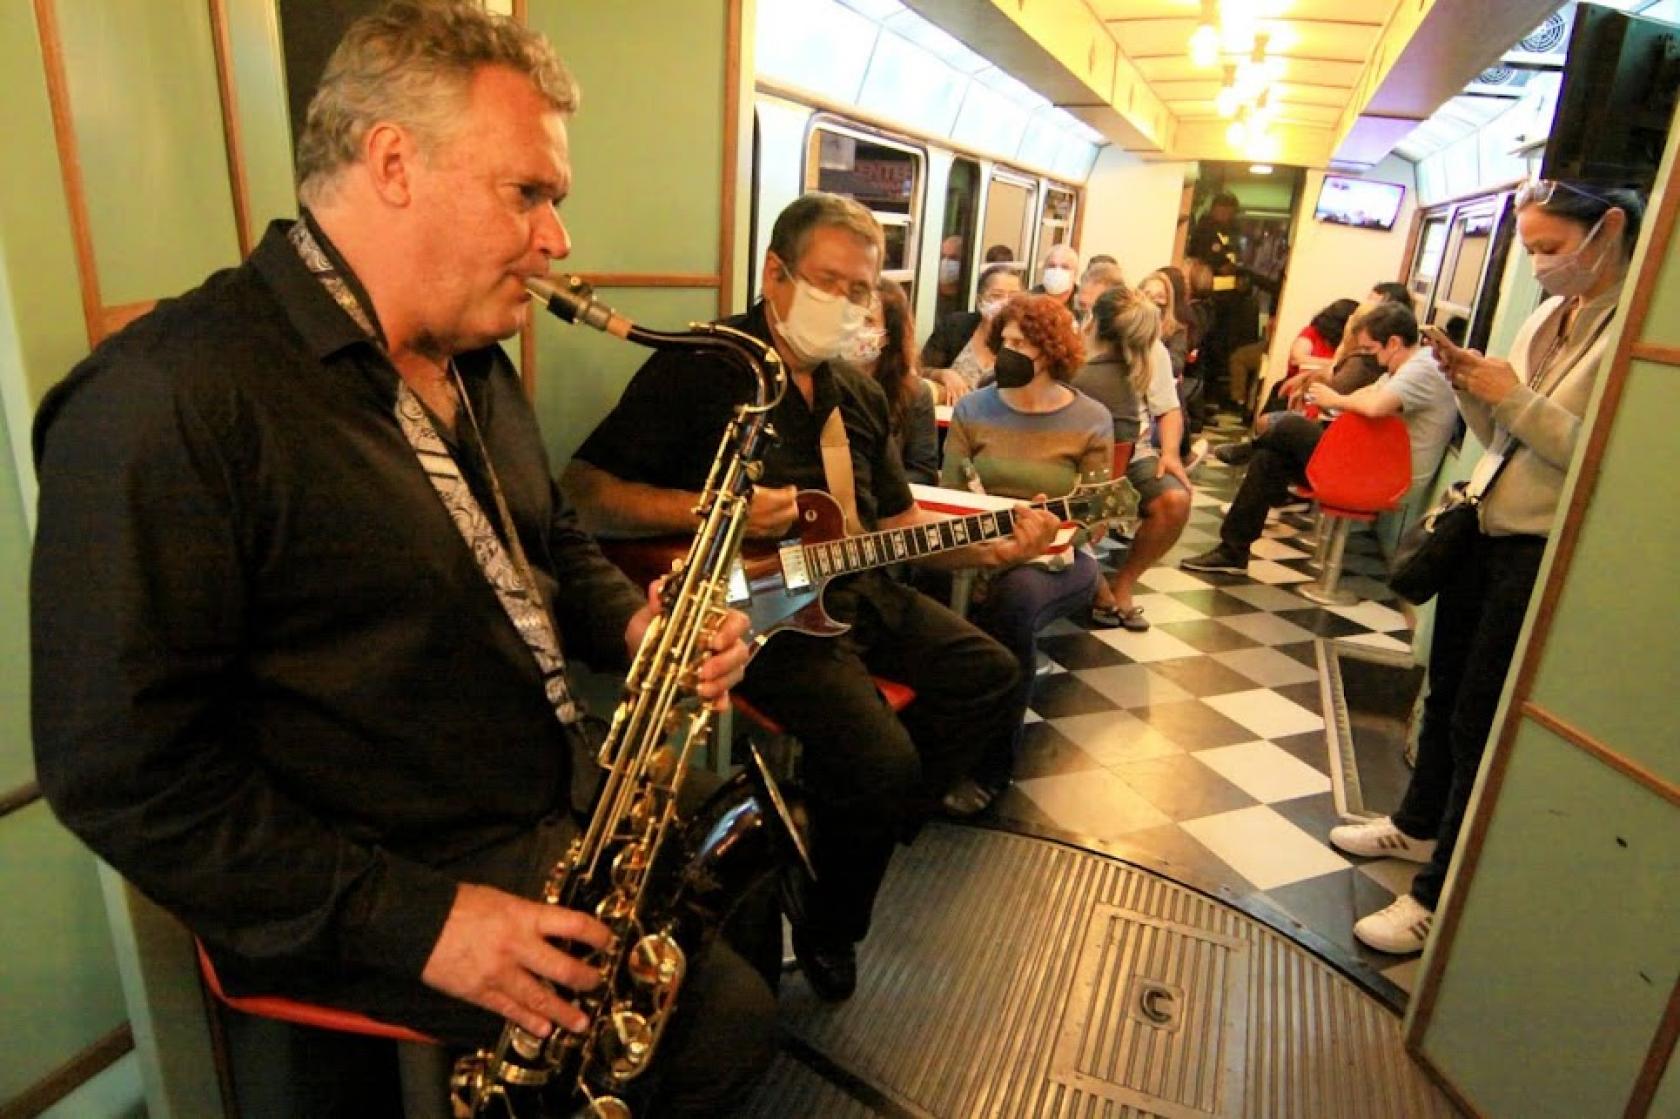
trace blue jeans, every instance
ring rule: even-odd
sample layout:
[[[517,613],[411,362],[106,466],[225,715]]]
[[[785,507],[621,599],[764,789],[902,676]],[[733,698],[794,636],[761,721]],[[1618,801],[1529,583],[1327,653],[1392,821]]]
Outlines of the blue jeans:
[[[1071,616],[1089,607],[1100,575],[1094,557],[1075,550],[1071,567],[1054,572],[1036,564],[1022,564],[992,579],[985,601],[976,608],[973,621],[1014,655],[1021,669],[1015,709],[1025,711],[1035,680],[1037,632],[1056,619]],[[974,777],[984,787],[999,788],[1010,782],[1023,731],[1018,723],[1005,751],[993,747],[980,757]]]

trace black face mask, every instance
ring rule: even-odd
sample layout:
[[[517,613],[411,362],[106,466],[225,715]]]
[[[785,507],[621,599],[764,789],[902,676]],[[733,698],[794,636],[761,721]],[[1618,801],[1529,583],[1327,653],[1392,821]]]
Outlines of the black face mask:
[[[1032,380],[1035,370],[1033,360],[1013,349],[1003,348],[997,354],[994,367],[995,382],[1001,388],[1016,388],[1024,386]]]

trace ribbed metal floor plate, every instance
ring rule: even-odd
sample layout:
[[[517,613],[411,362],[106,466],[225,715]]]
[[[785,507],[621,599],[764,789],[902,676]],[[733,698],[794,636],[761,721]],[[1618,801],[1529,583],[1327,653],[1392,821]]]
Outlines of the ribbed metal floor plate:
[[[1402,1053],[1398,1019],[1349,980],[1263,924],[1171,881],[1114,860],[1051,842],[982,829],[933,825],[895,859],[860,958],[860,988],[849,1002],[832,1006],[817,1001],[797,974],[787,977],[782,1000],[784,1024],[802,1044],[891,1102],[873,1113],[938,1116],[1218,1119],[1424,1119],[1456,1115],[1448,1101]],[[764,1087],[742,1109],[749,1116],[852,1115],[857,1104],[833,1099],[795,1106],[785,1094],[811,1075],[783,1057]]]

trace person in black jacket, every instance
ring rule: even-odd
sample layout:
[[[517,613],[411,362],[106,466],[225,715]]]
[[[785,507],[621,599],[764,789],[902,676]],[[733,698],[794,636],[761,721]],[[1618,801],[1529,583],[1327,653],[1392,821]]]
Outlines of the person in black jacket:
[[[200,936],[230,992],[281,995],[358,1011],[468,1047],[492,1044],[508,1018],[541,1037],[588,1021],[558,988],[588,991],[599,979],[576,945],[602,947],[610,932],[591,915],[534,900],[576,831],[569,758],[592,747],[568,674],[571,662],[622,669],[656,612],[655,601],[605,561],[558,494],[519,375],[499,347],[531,314],[524,284],[570,250],[556,207],[571,187],[565,125],[577,88],[542,37],[470,3],[397,3],[354,24],[328,64],[299,144],[300,221],[274,223],[248,261],[156,309],[101,345],[44,400],[34,430],[41,499],[31,582],[34,738],[40,785],[57,815],[111,865]],[[774,1002],[766,983],[721,941],[695,961],[659,1067],[659,1106],[674,1114],[715,1114],[769,1061]],[[297,1102],[307,1115],[389,1113],[360,1086],[378,1080],[352,1037],[308,1031],[297,1073],[315,1083]],[[743,671],[745,616],[730,614],[698,671],[700,696],[718,702]]]
[[[1021,274],[1009,263],[993,263],[981,271],[977,287],[977,310],[968,312],[956,312],[940,320],[921,351],[920,359],[923,375],[942,387],[945,403],[951,404],[973,389],[989,381],[995,356],[989,344],[991,318],[1011,296],[1022,291]]]

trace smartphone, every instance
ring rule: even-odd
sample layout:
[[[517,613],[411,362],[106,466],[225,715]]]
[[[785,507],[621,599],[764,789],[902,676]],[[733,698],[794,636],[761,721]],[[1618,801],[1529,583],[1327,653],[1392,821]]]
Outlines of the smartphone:
[[[1425,340],[1435,347],[1450,351],[1462,348],[1449,338],[1439,326],[1432,324],[1420,327]]]

